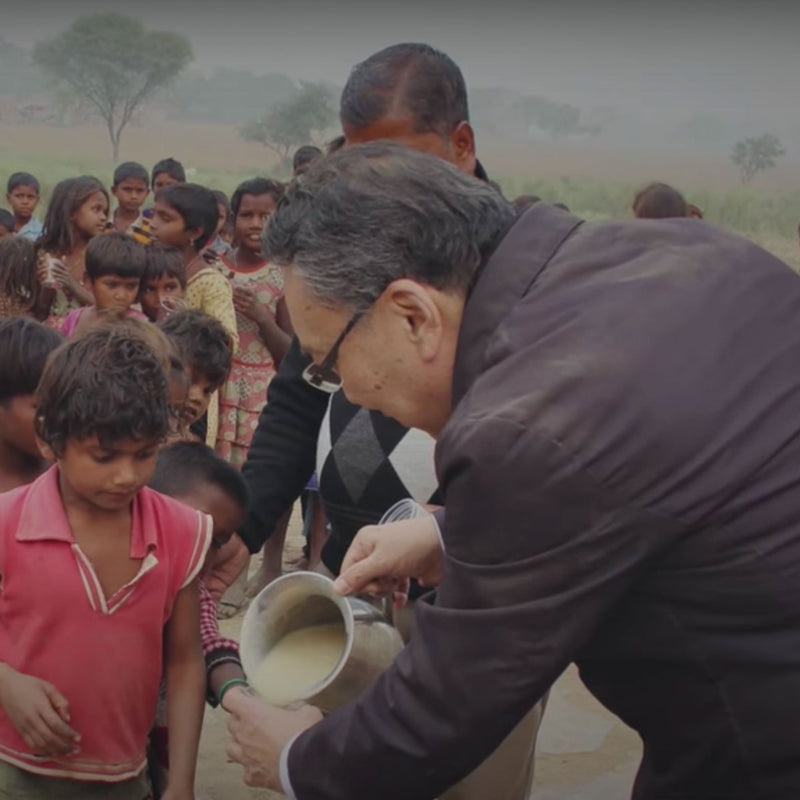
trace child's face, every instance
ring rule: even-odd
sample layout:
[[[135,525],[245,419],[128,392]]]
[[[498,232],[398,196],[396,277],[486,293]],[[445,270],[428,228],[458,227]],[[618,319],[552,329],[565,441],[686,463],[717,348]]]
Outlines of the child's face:
[[[185,504],[212,517],[214,525],[212,537],[213,541],[213,547],[217,549],[225,545],[231,538],[243,521],[244,517],[244,510],[236,500],[216,484],[207,482],[194,487],[189,494],[174,498]]]
[[[21,221],[26,222],[32,217],[39,200],[38,192],[32,187],[28,186],[18,186],[6,195],[8,202],[15,217]]]
[[[152,236],[163,244],[179,248],[183,250],[191,244],[198,234],[196,231],[187,230],[184,219],[173,207],[162,201],[157,200],[154,206],[150,227],[150,232]]]
[[[245,194],[241,199],[241,203],[235,221],[235,237],[240,246],[255,253],[261,251],[261,240],[267,221],[275,210],[276,206],[274,199],[271,194],[255,195]]]
[[[143,312],[151,321],[156,322],[165,318],[168,313],[168,307],[183,298],[184,292],[178,279],[172,276],[165,274],[159,277],[147,279],[143,282],[140,297],[140,301]]]
[[[140,287],[140,279],[111,274],[98,277],[91,286],[95,301],[95,305],[98,310],[116,311],[122,313],[126,311],[136,302]]]
[[[78,232],[86,238],[91,238],[103,232],[108,218],[108,200],[103,192],[97,191],[88,197],[73,216],[72,221]]]
[[[135,178],[127,178],[122,181],[116,186],[112,188],[112,193],[116,199],[120,208],[125,211],[131,213],[137,213],[145,201],[149,193],[148,187],[145,181]]]
[[[140,489],[150,481],[156,466],[159,442],[125,439],[103,446],[95,436],[84,439],[68,439],[61,456],[57,456],[45,446],[44,453],[58,460],[62,495],[65,505],[103,512],[118,512],[126,509]]]
[[[167,173],[162,172],[157,174],[156,174],[153,180],[153,192],[155,193],[164,188],[181,182]]]
[[[34,424],[37,406],[35,394],[16,396],[5,402],[0,402],[0,437],[10,448],[31,458],[38,459],[42,457],[36,438]]]
[[[189,373],[190,377],[190,383],[184,408],[183,417],[187,425],[191,425],[202,417],[207,410],[211,397],[218,387],[210,381],[205,374],[192,367]]]

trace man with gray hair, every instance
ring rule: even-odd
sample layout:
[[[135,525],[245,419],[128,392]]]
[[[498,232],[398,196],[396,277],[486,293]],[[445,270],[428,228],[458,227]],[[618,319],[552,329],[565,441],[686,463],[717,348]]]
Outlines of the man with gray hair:
[[[586,224],[564,212],[536,204],[517,217],[509,204],[486,186],[439,160],[388,142],[344,150],[316,165],[292,187],[267,229],[266,250],[285,269],[287,301],[301,342],[326,380],[340,381],[350,400],[384,412],[437,437],[437,473],[447,500],[440,538],[429,520],[363,529],[348,551],[337,585],[344,593],[415,574],[439,588],[417,604],[417,633],[389,670],[359,700],[320,720],[314,709],[278,710],[242,693],[232,708],[230,757],[244,765],[247,783],[277,787],[302,800],[418,800],[434,797],[487,755],[573,660],[593,694],[641,734],[644,750],[633,798],[791,798],[800,786],[800,426],[800,281],[785,264],[744,239],[692,219]]]

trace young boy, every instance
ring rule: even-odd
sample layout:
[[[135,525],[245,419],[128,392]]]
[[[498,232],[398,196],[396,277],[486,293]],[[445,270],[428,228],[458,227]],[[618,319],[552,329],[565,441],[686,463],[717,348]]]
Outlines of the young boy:
[[[183,255],[179,249],[162,245],[158,242],[153,242],[146,250],[146,263],[140,291],[140,304],[145,315],[153,322],[163,321],[173,311],[180,310],[186,289],[186,276]]]
[[[149,193],[149,177],[146,169],[138,162],[125,162],[115,169],[111,193],[116,199],[118,205],[107,225],[107,230],[128,234],[141,244],[148,244],[150,240],[149,221],[142,213],[142,207]]]
[[[35,242],[43,233],[43,224],[33,216],[38,203],[40,195],[40,185],[37,179],[29,173],[17,172],[10,176],[7,183],[7,193],[6,197],[14,216],[14,232],[21,236]]]
[[[186,174],[182,164],[173,158],[165,158],[160,161],[153,167],[151,184],[155,195],[162,189],[175,184],[186,182]]]
[[[14,216],[7,209],[0,209],[0,240],[14,235],[15,221]]]
[[[64,340],[59,334],[41,323],[25,317],[15,317],[0,321],[0,493],[28,484],[41,475],[47,465],[35,440],[34,421],[36,410],[35,392],[48,357]]]
[[[197,578],[211,541],[211,519],[147,488],[169,421],[166,379],[159,359],[143,340],[107,326],[63,345],[50,357],[38,389],[36,426],[43,454],[57,463],[34,483],[0,496],[0,619],[0,796],[38,800],[85,797],[142,800],[150,795],[145,776],[145,750],[162,676],[166,674],[170,736],[171,767],[165,800],[192,799],[206,675],[200,646]]]
[[[211,397],[224,383],[231,369],[232,357],[231,338],[220,322],[213,317],[197,309],[188,309],[174,313],[160,324],[161,328],[173,344],[189,376],[189,388],[183,414],[184,423],[188,426],[195,426],[207,412]],[[201,440],[206,440],[201,431],[194,427],[191,432]]]
[[[217,619],[217,602],[212,590],[219,596],[246,566],[249,559],[247,548],[234,532],[245,519],[249,500],[247,488],[239,471],[202,443],[178,442],[160,449],[156,470],[149,484],[151,488],[210,516],[214,524],[211,548],[199,583],[200,595],[201,641],[206,663],[207,699],[212,706],[222,705],[224,709],[235,693],[247,690],[247,680],[240,660],[238,642],[220,635]],[[166,747],[168,737],[166,721],[160,713],[151,736],[152,752],[150,770],[158,797],[159,776],[168,766]]]
[[[94,305],[75,309],[66,315],[62,324],[61,332],[68,337],[78,330],[84,330],[90,325],[104,319],[130,317],[146,319],[142,313],[131,308],[137,301],[146,264],[146,247],[124,233],[112,232],[92,239],[87,246],[85,260],[86,272],[94,298]]]

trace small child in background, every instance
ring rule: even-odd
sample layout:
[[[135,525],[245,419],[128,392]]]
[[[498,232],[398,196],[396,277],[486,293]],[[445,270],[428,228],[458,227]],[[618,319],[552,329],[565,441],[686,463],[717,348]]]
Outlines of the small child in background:
[[[36,440],[34,425],[36,410],[35,392],[49,356],[64,340],[60,335],[43,324],[29,318],[18,317],[0,321],[0,494],[32,482],[42,474],[46,465]]]
[[[151,182],[153,192],[156,194],[162,189],[172,185],[186,182],[186,174],[183,165],[178,161],[173,158],[165,158],[158,162],[153,168]]]
[[[40,198],[40,183],[32,174],[24,172],[18,172],[11,175],[8,180],[6,198],[11,208],[14,218],[13,232],[31,241],[37,241],[43,232],[43,224],[33,216]]]
[[[219,190],[212,190],[217,202],[219,216],[214,238],[209,247],[219,258],[223,258],[232,252],[232,247],[223,237],[223,232],[229,225],[231,218],[231,210],[230,203],[226,194]]]
[[[64,319],[61,328],[63,335],[69,337],[78,330],[102,320],[129,317],[146,319],[145,314],[130,307],[138,300],[146,262],[145,246],[123,233],[112,232],[92,240],[87,247],[85,262],[87,275],[94,299],[94,304],[76,309],[68,313]]]
[[[0,796],[48,800],[53,797],[141,800],[150,794],[146,778],[146,747],[162,677],[166,674],[171,762],[165,800],[194,798],[194,783],[205,691],[205,671],[201,650],[197,579],[210,544],[212,519],[146,487],[155,469],[159,446],[168,431],[167,386],[161,362],[143,341],[109,326],[68,342],[51,355],[38,388],[36,426],[43,454],[57,463],[32,484],[0,496],[0,570],[3,585],[0,604]]]
[[[219,321],[198,309],[189,309],[173,313],[159,325],[171,341],[189,377],[189,387],[183,413],[183,420],[186,426],[193,426],[201,420],[208,410],[212,398],[228,377],[231,368],[232,346],[229,334]],[[208,437],[195,432],[201,441],[206,441]]]
[[[249,502],[247,487],[239,472],[204,444],[179,441],[160,450],[155,472],[149,484],[151,488],[211,517],[214,524],[211,548],[199,581],[200,596],[201,642],[206,662],[207,700],[214,707],[225,704],[237,692],[246,691],[248,683],[239,657],[239,647],[237,641],[221,636],[217,619],[217,602],[208,582],[220,583],[211,572],[216,564],[229,580],[236,578],[235,570],[247,565],[247,549],[235,533],[245,518]],[[151,735],[150,773],[157,799],[163,782],[161,777],[168,769],[169,760],[167,748],[168,730],[162,702]],[[218,595],[226,587],[223,583],[215,587]],[[242,551],[245,558],[237,558]]]
[[[267,261],[261,251],[261,240],[268,220],[283,195],[283,186],[275,181],[258,178],[242,182],[233,194],[232,201],[237,247],[224,263],[232,283],[240,339],[230,376],[220,394],[220,425],[216,451],[239,468],[243,465],[262,410],[266,402],[267,388],[289,346],[292,329],[283,294],[283,281],[280,269]]]
[[[102,183],[91,175],[62,180],[55,187],[47,209],[44,233],[37,243],[37,270],[42,290],[40,296],[45,311],[43,316],[50,316],[49,324],[58,326],[69,311],[80,307],[93,305],[94,299],[86,280],[85,256],[88,243],[105,229],[108,217],[109,197]]]
[[[146,265],[141,287],[140,300],[142,310],[151,322],[160,322],[171,313],[184,307],[183,299],[186,291],[186,278],[184,261],[182,252],[177,248],[165,246],[158,242],[154,242],[146,248]]]
[[[35,246],[28,240],[16,235],[0,240],[0,318],[32,314],[36,314],[39,295],[39,285],[37,277]]]
[[[5,209],[0,209],[0,242],[5,238],[10,237],[15,235],[14,226],[15,228],[15,222],[13,214]]]
[[[111,192],[118,204],[106,227],[107,231],[115,231],[128,234],[141,244],[148,244],[150,240],[149,227],[149,220],[142,215],[142,208],[149,193],[149,176],[146,169],[138,162],[125,162],[117,167],[114,172]]]

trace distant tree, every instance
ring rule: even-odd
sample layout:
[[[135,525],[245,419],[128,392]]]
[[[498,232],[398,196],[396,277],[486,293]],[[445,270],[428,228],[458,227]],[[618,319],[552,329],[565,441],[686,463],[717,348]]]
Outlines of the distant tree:
[[[601,129],[599,125],[586,126],[581,124],[581,111],[577,108],[568,104],[560,103],[540,96],[530,96],[519,99],[515,105],[515,112],[521,116],[527,129],[534,127],[549,135],[554,139],[564,139],[570,136],[586,134],[595,135],[599,133]]]
[[[315,133],[324,132],[335,120],[336,116],[333,106],[331,92],[325,85],[302,81],[300,87],[292,97],[275,105],[267,114],[260,119],[249,122],[241,127],[240,134],[245,141],[259,142],[274,152],[285,162],[293,148],[313,141]]]
[[[742,184],[749,184],[758,173],[776,167],[775,160],[786,154],[785,150],[779,138],[773,134],[765,134],[759,137],[749,137],[735,144],[731,157],[732,162],[739,168]]]
[[[168,86],[193,58],[191,46],[188,40],[179,34],[146,30],[140,21],[117,13],[100,13],[79,18],[65,31],[52,40],[36,43],[33,52],[33,61],[53,78],[57,86],[73,94],[77,100],[84,101],[106,124],[115,162],[119,160],[119,147],[122,134],[137,110],[160,90]]]

